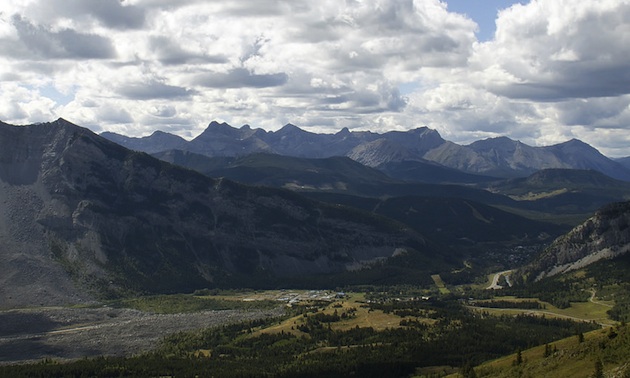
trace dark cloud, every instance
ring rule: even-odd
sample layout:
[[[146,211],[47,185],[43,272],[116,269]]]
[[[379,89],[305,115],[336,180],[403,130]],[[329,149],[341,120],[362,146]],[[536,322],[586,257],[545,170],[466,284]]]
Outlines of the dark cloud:
[[[149,48],[155,52],[159,61],[165,65],[195,64],[212,63],[226,63],[227,61],[226,57],[222,56],[207,55],[199,54],[187,51],[182,48],[181,45],[166,37],[152,37],[149,42]]]
[[[620,62],[616,64],[610,64],[594,62],[563,62],[549,65],[546,72],[548,79],[532,80],[530,82],[511,84],[503,86],[489,87],[496,93],[511,98],[520,98],[541,101],[560,101],[573,98],[611,97],[630,93],[630,62]]]
[[[284,73],[268,74],[254,74],[246,69],[237,68],[225,73],[211,73],[198,75],[195,81],[195,84],[207,87],[216,88],[243,88],[247,87],[254,88],[259,88],[276,87],[284,85],[288,80],[288,75]]]
[[[59,31],[53,31],[42,26],[37,26],[18,15],[12,16],[12,22],[18,34],[20,42],[6,41],[0,42],[3,47],[2,54],[10,56],[17,56],[29,59],[107,59],[115,56],[115,51],[110,40],[104,37],[94,34],[83,34],[71,29],[63,29]]]
[[[406,107],[408,100],[406,97],[402,96],[398,88],[394,88],[387,94],[386,98],[387,109],[391,111],[398,112],[402,111]]]
[[[146,84],[128,84],[118,89],[118,93],[128,98],[138,100],[163,99],[182,99],[187,98],[195,94],[197,92],[181,87],[168,85],[154,81]]]
[[[557,108],[559,111],[559,118],[565,125],[578,125],[582,126],[591,125],[595,125],[600,128],[605,127],[609,124],[611,119],[615,120],[623,114],[627,110],[630,105],[630,98],[622,96],[611,98],[596,98],[572,100],[558,103]],[[619,121],[612,123],[612,127],[619,127]]]
[[[116,0],[46,0],[45,2],[41,2],[34,11],[38,12],[43,17],[48,17],[52,18],[61,16],[76,19],[83,17],[89,17],[95,19],[103,25],[110,28],[123,30],[128,29],[140,29],[145,25],[146,15],[144,9],[133,5],[125,5],[124,1]]]

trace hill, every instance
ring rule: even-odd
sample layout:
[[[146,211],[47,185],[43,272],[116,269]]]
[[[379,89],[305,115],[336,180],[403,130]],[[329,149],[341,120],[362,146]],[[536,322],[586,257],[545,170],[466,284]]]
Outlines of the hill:
[[[489,185],[479,185],[493,192],[500,193],[522,202],[529,202],[531,210],[556,213],[592,213],[610,203],[624,201],[630,198],[630,184],[624,181],[616,180],[597,171],[593,170],[565,169],[544,169],[524,178],[518,178],[494,182]]]
[[[580,378],[603,377],[627,377],[630,373],[630,367],[627,362],[630,358],[630,326],[620,326],[613,328],[594,331],[584,334],[584,339],[581,343],[577,336],[529,349],[521,352],[520,357],[521,362],[517,364],[518,356],[514,354],[483,364],[475,369],[475,376],[479,378],[508,378],[525,376],[555,378],[571,377]],[[461,377],[461,375],[448,375],[452,378]]]

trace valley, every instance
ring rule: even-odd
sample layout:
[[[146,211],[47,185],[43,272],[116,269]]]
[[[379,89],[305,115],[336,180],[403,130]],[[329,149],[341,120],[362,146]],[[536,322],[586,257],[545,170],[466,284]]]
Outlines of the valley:
[[[535,170],[522,176],[500,164],[489,171],[504,175],[491,176],[423,160],[441,148],[454,148],[429,129],[383,135],[342,133],[348,140],[312,135],[291,127],[266,135],[267,141],[290,155],[255,150],[242,156],[232,153],[242,147],[233,137],[247,131],[213,123],[197,142],[187,142],[159,134],[161,147],[153,149],[154,157],[140,150],[146,141],[133,141],[133,151],[62,119],[51,123],[24,126],[0,125],[0,144],[10,146],[0,152],[0,236],[5,248],[0,251],[0,363],[0,376],[68,375],[88,371],[93,375],[149,376],[196,375],[205,370],[221,376],[242,376],[261,371],[270,376],[382,376],[386,371],[396,376],[440,377],[477,366],[513,353],[604,328],[619,328],[630,319],[630,241],[628,237],[630,184],[593,170],[561,168]],[[510,141],[498,140],[459,149],[457,153],[487,155],[486,147],[509,146]],[[617,167],[578,142],[572,141],[570,151],[588,151],[596,166]],[[340,156],[327,156],[318,143],[325,139]],[[548,150],[528,150],[540,159],[564,146]],[[404,158],[377,162],[385,151]],[[302,137],[305,156],[295,156]],[[170,140],[183,150],[169,149]]]
[[[180,373],[202,368],[226,376],[237,376],[253,369],[260,373],[288,376],[303,375],[308,368],[312,374],[361,372],[363,376],[374,376],[394,367],[401,374],[415,373],[418,378],[430,373],[440,376],[459,371],[459,358],[479,362],[530,346],[553,342],[560,349],[564,338],[574,339],[576,331],[586,333],[602,326],[592,324],[601,313],[597,306],[610,306],[591,302],[591,307],[574,304],[564,311],[534,299],[495,296],[490,300],[483,300],[464,306],[451,294],[441,294],[438,286],[421,290],[409,287],[390,288],[386,291],[377,290],[342,292],[318,290],[228,291],[199,291],[194,294],[151,297],[112,302],[98,307],[25,309],[0,312],[2,322],[0,374],[19,377],[31,374],[64,374],[76,368],[87,369],[100,376],[114,368],[124,375],[143,376],[175,369]],[[484,343],[477,342],[474,351],[465,347],[478,331],[484,334]],[[512,309],[485,306],[507,302],[514,304]],[[11,363],[40,362],[36,365],[6,365]],[[533,301],[540,304],[545,310],[531,309]],[[206,310],[196,309],[216,305],[224,309]],[[608,322],[605,327],[617,327],[616,322]],[[499,290],[482,290],[478,295]],[[86,352],[93,357],[105,356],[86,360]],[[453,287],[453,293],[463,288]]]

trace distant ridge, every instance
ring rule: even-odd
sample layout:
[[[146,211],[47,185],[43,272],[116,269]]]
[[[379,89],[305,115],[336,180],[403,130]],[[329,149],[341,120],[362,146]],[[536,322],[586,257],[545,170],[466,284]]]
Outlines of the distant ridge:
[[[553,168],[578,169],[592,169],[619,180],[630,181],[630,169],[621,163],[608,158],[591,146],[576,139],[546,147],[533,147],[506,137],[493,138],[477,141],[469,145],[460,145],[443,139],[436,130],[422,127],[407,131],[392,131],[381,134],[363,131],[359,132],[351,131],[346,128],[335,134],[320,134],[308,132],[290,123],[277,131],[267,131],[260,129],[253,129],[248,125],[238,128],[213,121],[199,136],[187,143],[178,137],[168,139],[162,134],[154,134],[149,137],[133,138],[111,133],[102,133],[105,137],[128,148],[149,153],[155,153],[175,149],[189,151],[213,157],[222,156],[231,157],[263,152],[295,157],[322,158],[337,156],[347,156],[366,165],[378,168],[385,165],[395,172],[394,164],[411,161],[429,162],[468,173],[507,178],[528,176],[538,170]]]
[[[622,157],[624,158],[620,158],[614,159],[614,160],[619,163],[623,166],[629,169],[630,169],[630,157]]]

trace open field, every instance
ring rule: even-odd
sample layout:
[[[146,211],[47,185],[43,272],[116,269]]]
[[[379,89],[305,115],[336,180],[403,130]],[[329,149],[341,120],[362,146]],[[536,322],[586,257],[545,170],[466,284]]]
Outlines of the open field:
[[[377,331],[403,327],[401,321],[432,326],[437,320],[431,318],[432,311],[405,315],[379,309],[374,303],[369,306],[365,293],[337,293],[329,291],[285,290],[266,291],[232,292],[184,294],[135,298],[90,308],[49,308],[0,311],[0,363],[33,362],[48,358],[62,361],[103,355],[110,356],[129,356],[154,349],[165,336],[182,331],[193,330],[257,319],[275,317],[279,320],[260,328],[254,328],[247,337],[257,337],[264,333],[273,335],[286,334],[310,338],[309,331],[300,329],[309,326],[309,319],[335,318],[335,320],[319,320],[332,331],[346,331],[357,328],[371,328]],[[512,297],[494,297],[494,301],[539,302],[544,309],[506,309],[483,307],[484,301],[475,301],[471,309],[497,315],[506,314],[537,314],[542,316],[564,318],[610,325],[615,323],[607,318],[606,311],[610,309],[610,302],[598,302],[593,295],[592,302],[574,303],[567,309],[559,309],[548,303],[532,299],[520,299]],[[197,355],[206,355],[209,351],[198,349]],[[399,300],[393,297],[385,300],[395,303]],[[313,351],[326,352],[327,348],[322,347]],[[423,301],[416,296],[417,304]]]
[[[370,327],[378,331],[390,328],[395,328],[400,326],[401,317],[391,314],[387,314],[380,310],[371,310],[364,306],[365,302],[365,295],[362,293],[349,293],[344,298],[336,299],[331,299],[327,302],[318,302],[316,306],[306,316],[311,316],[317,313],[328,315],[338,314],[342,319],[331,324],[331,329],[343,331],[358,327]],[[308,335],[297,328],[306,323],[306,317],[302,314],[288,318],[280,323],[257,331],[252,336],[256,336],[262,333],[269,333],[274,334],[283,332],[300,336]],[[431,324],[435,320],[429,319],[423,319],[424,323]],[[301,303],[308,305],[308,298]],[[267,293],[266,295],[273,295],[273,293]],[[343,314],[346,314],[345,319]]]
[[[611,307],[610,302],[600,302],[596,301],[580,302],[573,302],[569,308],[563,309],[558,308],[547,302],[543,302],[533,298],[518,298],[506,296],[507,297],[496,297],[492,300],[499,301],[511,301],[515,302],[534,301],[539,303],[545,308],[541,309],[496,308],[484,307],[484,301],[477,301],[474,306],[470,306],[471,309],[478,311],[483,311],[493,315],[510,314],[514,315],[523,314],[538,314],[542,316],[547,316],[560,318],[564,318],[581,321],[595,322],[605,326],[615,325],[617,323],[608,317],[607,312]]]
[[[450,291],[446,286],[439,274],[437,274],[431,276],[441,295],[442,294],[448,294],[451,292]]]

